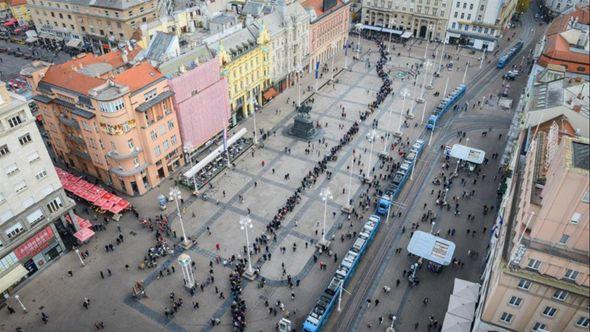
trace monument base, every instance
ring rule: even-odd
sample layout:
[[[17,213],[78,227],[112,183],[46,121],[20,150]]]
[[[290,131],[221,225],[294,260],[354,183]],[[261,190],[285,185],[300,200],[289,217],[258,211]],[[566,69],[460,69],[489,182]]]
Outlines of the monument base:
[[[252,273],[251,273],[247,270],[241,275],[246,279],[252,281],[254,281],[256,278],[256,274]]]
[[[320,249],[325,248],[329,248],[330,244],[331,246],[331,241],[327,240],[321,240],[316,244],[316,248]]]
[[[351,205],[345,205],[347,206],[342,206],[341,208],[341,212],[348,214],[352,213],[352,209],[353,209]]]
[[[189,242],[183,241],[182,241],[180,245],[183,249],[187,250],[191,248],[194,244],[193,245],[193,241],[187,241]]]

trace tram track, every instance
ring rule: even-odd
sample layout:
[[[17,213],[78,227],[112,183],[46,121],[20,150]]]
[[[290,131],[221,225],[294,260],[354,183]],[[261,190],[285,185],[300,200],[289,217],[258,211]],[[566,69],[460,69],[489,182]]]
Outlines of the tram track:
[[[403,224],[395,227],[393,222],[381,226],[387,231],[378,233],[373,244],[366,254],[374,259],[362,261],[358,269],[364,273],[352,279],[349,286],[350,296],[348,301],[346,301],[341,314],[337,316],[338,321],[335,325],[334,331],[354,331],[364,312],[363,307],[374,286],[378,282],[375,278],[379,273],[394,242],[401,234],[401,228]],[[470,101],[479,96],[503,71],[497,70],[495,58],[475,75],[468,83],[468,93],[463,97],[465,101]],[[418,167],[415,173],[417,178],[407,190],[405,198],[411,197],[406,206],[414,206],[418,198],[425,183],[435,168],[434,162],[428,167],[424,164]],[[520,36],[524,43],[524,48],[516,55],[522,55],[531,45],[535,33],[529,29],[535,25],[530,11],[526,13],[527,19]],[[446,136],[456,118],[452,117],[447,119],[437,135],[436,141]],[[423,129],[417,137],[426,140],[428,132]],[[425,149],[424,154],[430,152]]]

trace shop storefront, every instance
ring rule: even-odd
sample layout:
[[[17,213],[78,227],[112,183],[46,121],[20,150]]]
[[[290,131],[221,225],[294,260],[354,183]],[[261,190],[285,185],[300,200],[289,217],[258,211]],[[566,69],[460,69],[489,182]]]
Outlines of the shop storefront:
[[[33,275],[38,271],[47,266],[49,262],[60,256],[63,251],[62,243],[57,236],[53,225],[49,225],[28,239],[7,255],[0,259],[0,293],[5,293],[15,286],[25,278]]]

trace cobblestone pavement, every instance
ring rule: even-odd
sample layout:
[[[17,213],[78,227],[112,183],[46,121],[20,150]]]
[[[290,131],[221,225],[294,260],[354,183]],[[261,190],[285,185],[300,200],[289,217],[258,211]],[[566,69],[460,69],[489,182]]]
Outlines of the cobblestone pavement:
[[[65,255],[36,277],[28,281],[18,292],[30,312],[9,315],[5,309],[0,312],[0,330],[10,331],[19,326],[27,330],[91,330],[96,321],[103,321],[107,328],[115,330],[231,331],[229,288],[227,278],[230,268],[213,262],[215,280],[192,298],[182,286],[182,275],[176,259],[180,251],[160,259],[158,268],[145,271],[137,268],[147,249],[154,244],[154,235],[140,226],[133,216],[126,214],[118,224],[126,240],[111,253],[104,252],[104,244],[113,243],[118,233],[118,227],[109,222],[106,232],[99,232],[83,249],[91,252],[83,268],[73,253]],[[362,53],[370,58],[371,68],[360,62],[350,64],[351,69],[340,72],[337,76],[338,84],[323,86],[330,74],[323,74],[320,92],[311,96],[314,100],[311,116],[323,126],[323,135],[328,147],[313,142],[309,156],[304,151],[308,144],[283,134],[294,114],[291,104],[297,97],[297,89],[292,87],[267,104],[257,115],[257,127],[277,133],[264,142],[265,147],[243,154],[234,167],[212,181],[213,188],[207,190],[208,200],[198,199],[183,190],[183,217],[186,233],[198,242],[187,252],[196,263],[196,280],[203,285],[209,274],[209,263],[218,257],[227,258],[242,251],[246,239],[237,221],[249,211],[254,223],[249,238],[261,235],[268,221],[298,185],[300,181],[328,149],[333,146],[371,101],[381,83],[373,68],[378,56],[374,42],[363,41]],[[420,93],[420,76],[416,88],[411,78],[393,81],[394,97],[389,97],[378,111],[363,123],[355,139],[340,152],[336,161],[329,164],[328,170],[334,173],[331,179],[322,176],[312,188],[304,192],[301,203],[288,216],[270,247],[272,259],[266,262],[258,255],[253,255],[253,261],[267,281],[267,286],[260,290],[256,283],[244,282],[244,297],[248,306],[247,318],[249,331],[271,330],[282,316],[288,316],[298,328],[337,267],[333,256],[320,255],[317,264],[313,260],[313,246],[321,237],[321,222],[324,210],[319,192],[329,186],[335,198],[328,203],[326,227],[329,237],[336,237],[332,249],[340,259],[351,244],[351,240],[339,241],[340,235],[359,228],[363,222],[354,222],[351,230],[345,217],[339,211],[346,200],[348,183],[348,167],[354,154],[362,159],[360,167],[355,166],[352,187],[353,199],[364,189],[359,174],[360,169],[366,170],[370,145],[365,137],[371,130],[371,120],[379,120],[377,132],[381,136],[395,128],[400,118],[403,91],[406,96],[405,108],[412,107],[413,101]],[[434,79],[434,89],[426,92],[427,111],[441,99],[432,96],[432,91],[442,91],[449,75],[449,90],[461,82],[465,59],[470,59],[472,67],[467,73],[468,81],[478,71],[477,56],[460,51],[461,58],[455,71],[445,72],[443,78]],[[152,217],[160,213],[156,198],[159,193],[167,193],[173,184],[170,179],[141,198],[130,198],[142,217]],[[406,63],[422,63],[424,44],[412,46],[409,58],[403,54],[392,59],[392,72],[407,72]],[[399,259],[400,267],[396,269],[387,264],[373,288],[375,294],[381,286],[381,281],[389,283],[409,261]],[[164,307],[170,307],[169,292],[184,299],[184,305],[172,319],[164,316]],[[423,181],[426,163],[439,163],[437,152],[429,152],[419,162],[415,182]],[[131,286],[135,280],[144,280],[148,297],[140,300],[131,298]],[[294,289],[295,299],[291,301],[291,291],[287,286],[281,269],[284,262],[287,274],[302,283]],[[278,299],[285,304],[285,311],[280,311],[277,317],[269,316],[265,303],[275,304]],[[495,116],[499,112],[493,108],[462,114],[465,119],[489,113]],[[384,149],[383,139],[378,139],[374,146],[371,165],[377,163],[377,154]],[[171,204],[165,212],[172,219],[172,228],[180,234],[180,228]],[[311,94],[305,87],[314,85],[313,76],[308,74],[302,85],[305,99]],[[413,216],[422,212],[421,207],[405,206],[403,214]],[[409,136],[416,135],[423,126],[412,127],[422,117],[418,116],[410,123]],[[395,294],[413,300],[421,296],[410,295],[404,286]],[[175,266],[175,272],[158,279],[158,271]],[[450,143],[453,136],[450,129],[448,137],[436,138],[436,144]],[[499,149],[492,141],[479,147],[493,151]],[[41,310],[49,316],[49,323],[43,326],[40,317]],[[82,308],[83,297],[91,298],[90,310]],[[374,320],[376,312],[370,311],[363,316],[363,320]],[[210,324],[210,318],[220,318],[221,324],[213,328]],[[509,114],[500,114],[496,124],[503,124]],[[489,192],[477,198],[483,200],[495,194]],[[327,270],[318,269],[319,262],[327,263]],[[250,118],[244,125],[251,131],[253,124]],[[336,66],[341,69],[344,59],[336,59]],[[192,309],[192,302],[199,302],[199,310]],[[347,114],[346,119],[341,116],[341,105]],[[429,187],[427,182],[419,192],[425,192]],[[463,256],[466,246],[457,248]],[[446,279],[447,269],[438,279]],[[442,233],[448,226],[443,223],[440,227]],[[86,215],[80,205],[78,214]],[[280,252],[281,246],[286,248],[285,255]],[[291,153],[285,153],[285,147],[291,148]],[[482,240],[467,238],[472,243]],[[477,220],[478,228],[484,221]],[[73,277],[66,275],[71,269]],[[492,186],[492,174],[488,179]]]

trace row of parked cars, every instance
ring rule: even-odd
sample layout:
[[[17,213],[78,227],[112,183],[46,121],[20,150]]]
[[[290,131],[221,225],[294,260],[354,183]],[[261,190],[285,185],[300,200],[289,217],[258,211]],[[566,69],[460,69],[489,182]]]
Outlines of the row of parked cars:
[[[16,57],[21,57],[25,59],[38,60],[42,59],[38,56],[33,56],[32,54],[25,52],[21,50],[13,49],[4,47],[0,47],[0,53],[10,55]]]

